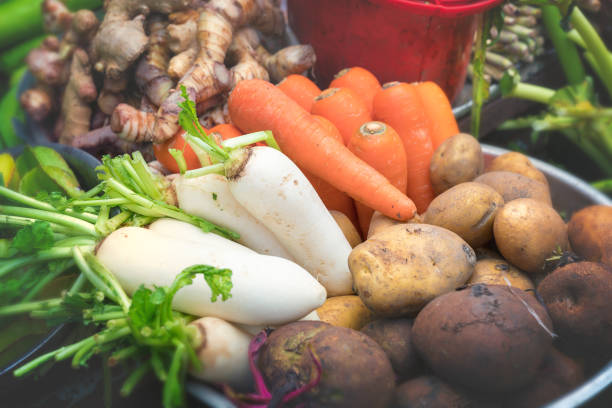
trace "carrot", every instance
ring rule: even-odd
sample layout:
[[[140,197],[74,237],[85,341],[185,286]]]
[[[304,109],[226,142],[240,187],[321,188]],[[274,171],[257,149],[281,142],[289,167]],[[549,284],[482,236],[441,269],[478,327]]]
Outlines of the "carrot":
[[[219,124],[210,129],[209,134],[217,133],[221,136],[222,140],[225,140],[240,136],[243,134],[238,128],[231,124]]]
[[[232,122],[245,133],[271,129],[283,152],[301,167],[322,178],[338,189],[345,192],[351,197],[392,218],[400,220],[410,219],[414,214],[416,209],[414,203],[377,171],[357,157],[341,143],[333,138],[313,117],[298,104],[269,82],[255,79],[240,81],[229,96],[229,109]]]
[[[402,141],[394,129],[387,125],[381,122],[367,122],[359,128],[352,137],[347,146],[355,155],[363,160],[377,170],[388,179],[390,183],[403,192],[406,192],[407,176],[407,166],[406,155]],[[356,208],[359,221],[360,227],[364,236],[367,236],[370,222],[373,213],[372,209],[360,203],[356,203]]]
[[[371,113],[366,104],[355,92],[348,88],[328,88],[315,98],[314,102],[311,109],[311,114],[323,116],[332,122],[338,129],[342,135],[345,144],[347,144],[355,131],[364,123],[372,120]]]
[[[306,110],[310,112],[315,97],[316,97],[322,92],[316,84],[306,77],[302,75],[292,74],[283,79],[277,86],[282,91]]]
[[[374,97],[381,87],[381,85],[377,78],[369,71],[361,67],[353,67],[351,68],[346,68],[337,73],[330,84],[329,88],[349,88],[365,101],[367,106],[372,109]]]
[[[186,143],[185,136],[185,131],[181,129],[175,136],[161,144],[153,144],[153,150],[156,160],[173,173],[179,173],[178,165],[176,161],[168,151],[173,148],[178,150],[182,150],[188,170],[200,168],[201,164],[196,154],[193,150],[190,145]]]
[[[414,84],[419,95],[427,116],[431,119],[432,127],[432,131],[431,135],[433,148],[434,151],[447,139],[459,133],[459,128],[452,110],[451,104],[443,90],[434,82],[428,81]]]
[[[430,119],[426,114],[415,87],[406,83],[392,82],[384,85],[374,100],[374,114],[375,118],[387,124],[396,130],[402,140],[406,154],[408,175],[407,182],[407,194],[415,203],[419,213],[425,211],[434,196],[433,189],[430,181],[429,170],[430,161],[433,154]]]

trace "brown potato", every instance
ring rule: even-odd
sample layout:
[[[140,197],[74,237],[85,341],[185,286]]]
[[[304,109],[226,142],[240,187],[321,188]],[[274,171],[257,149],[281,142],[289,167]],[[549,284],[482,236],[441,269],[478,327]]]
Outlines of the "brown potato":
[[[521,198],[507,202],[501,210],[496,215],[493,228],[495,241],[500,252],[507,261],[519,268],[530,273],[537,273],[542,271],[548,258],[558,249],[567,250],[569,246],[568,242],[566,225],[556,211],[551,207],[543,202],[528,198]]]
[[[518,152],[509,152],[496,157],[487,167],[485,172],[502,171],[507,171],[517,173],[529,178],[540,182],[548,186],[548,181],[543,173],[537,169],[526,155]]]
[[[430,300],[443,293],[451,291],[465,283],[472,274],[476,259],[474,252],[468,244],[453,232],[440,227],[426,224],[399,224],[386,229],[354,248],[349,257],[349,265],[353,278],[354,288],[366,306],[378,315],[387,317],[402,316],[416,313]]]
[[[416,214],[409,220],[404,222],[399,221],[388,217],[384,215],[378,211],[374,211],[370,224],[368,232],[367,237],[368,238],[390,226],[405,223],[422,223],[423,221],[422,215]]]
[[[544,278],[538,286],[538,290],[551,317],[560,340],[571,349],[573,353],[581,355],[596,353],[604,353],[606,360],[612,357],[612,268],[600,263],[586,262],[577,262],[560,267]]]
[[[345,237],[353,249],[357,245],[362,242],[361,237],[355,226],[347,216],[343,213],[339,211],[335,210],[330,210],[330,212],[336,222],[341,229]]]
[[[568,224],[568,233],[569,241],[573,250],[578,254],[590,261],[604,263],[612,267],[612,206],[598,205],[594,205],[582,209],[573,214]]]
[[[396,388],[395,395],[395,402],[392,408],[491,408],[498,407],[498,404],[478,401],[463,390],[450,385],[436,377],[428,375],[424,375],[409,380],[401,384]]]
[[[435,193],[439,194],[460,183],[471,181],[476,177],[483,172],[484,164],[484,160],[481,147],[478,141],[473,136],[463,133],[459,133],[443,142],[434,153],[431,159],[430,166],[430,178]]]
[[[493,235],[492,229],[495,216],[504,203],[502,196],[489,186],[480,183],[466,182],[454,186],[436,197],[430,204],[424,215],[424,223],[435,225],[445,228],[454,232],[462,238],[473,248],[483,245],[490,241]]]
[[[420,355],[436,374],[452,383],[476,390],[491,392],[499,392],[517,389],[531,382],[552,344],[552,323],[544,307],[538,303],[535,297],[507,286],[477,284],[461,290],[450,292],[438,297],[427,304],[415,319],[412,332],[413,343]],[[527,303],[547,329],[540,325],[523,302]]]
[[[323,305],[316,309],[316,313],[321,321],[340,327],[345,327],[358,330],[368,323],[373,319],[373,313],[364,305],[359,296],[353,295],[339,296],[328,298]]]
[[[343,407],[385,408],[391,402],[395,385],[394,374],[390,363],[385,353],[376,342],[361,332],[346,328],[333,326],[322,322],[303,321],[287,324],[272,332],[260,351],[258,364],[266,383],[274,395],[283,395],[305,385],[316,377],[317,371],[313,358],[317,358],[321,365],[321,377],[318,384],[292,401],[292,406],[303,404],[307,407]]]
[[[477,261],[474,271],[470,279],[467,283],[472,284],[482,283],[492,285],[507,285],[505,278],[509,281],[510,285],[522,290],[532,290],[535,288],[533,283],[529,277],[521,271],[504,260],[500,259],[494,259],[490,258]]]
[[[388,356],[394,371],[401,378],[408,378],[416,374],[420,365],[418,356],[411,342],[411,335],[412,319],[399,318],[401,319],[381,319],[372,321],[363,327],[360,331],[378,343]]]
[[[505,204],[515,199],[522,198],[531,198],[546,203],[550,206],[552,206],[551,196],[548,186],[542,183],[524,176],[520,174],[506,171],[495,171],[482,174],[473,181],[485,184],[496,190],[503,197]]]

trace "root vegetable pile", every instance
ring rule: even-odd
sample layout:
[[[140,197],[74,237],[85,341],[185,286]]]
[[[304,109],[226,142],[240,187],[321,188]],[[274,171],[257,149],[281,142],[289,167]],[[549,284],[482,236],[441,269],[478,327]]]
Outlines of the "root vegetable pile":
[[[196,101],[199,113],[208,127],[229,122],[229,115],[223,113],[228,93],[240,80],[258,78],[279,82],[287,76],[305,72],[315,64],[315,55],[311,46],[295,45],[282,49],[267,49],[265,44],[279,43],[285,31],[285,17],[277,0],[162,0],[112,0],[105,2],[105,13],[101,21],[90,10],[71,12],[59,0],[45,0],[42,5],[46,31],[50,33],[41,46],[30,52],[26,63],[38,83],[20,97],[22,105],[32,118],[50,129],[50,139],[83,148],[95,154],[147,151],[146,158],[152,157],[150,143],[163,143],[173,138],[179,129],[177,102],[181,101],[180,86],[185,86],[190,97]]]

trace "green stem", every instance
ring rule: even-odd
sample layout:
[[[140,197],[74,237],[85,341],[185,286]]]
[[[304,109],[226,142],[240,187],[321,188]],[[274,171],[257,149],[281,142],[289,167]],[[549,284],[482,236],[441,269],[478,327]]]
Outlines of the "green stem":
[[[197,177],[202,176],[209,174],[225,174],[225,167],[223,163],[215,164],[199,168],[200,169],[189,170],[185,172],[184,177],[189,178]]]
[[[56,356],[60,349],[50,352],[45,354],[35,359],[16,369],[13,373],[15,377],[20,377],[26,374],[35,369],[46,362],[52,360]]]
[[[70,203],[73,206],[104,206],[102,205],[113,207],[111,206],[116,206],[124,204],[129,202],[129,200],[122,198],[107,198],[109,199],[104,199],[82,200],[76,200]]]
[[[4,215],[0,215],[0,225],[6,225],[16,227],[22,227],[27,226],[37,221],[38,220],[31,218],[27,217]],[[70,228],[53,223],[49,223],[53,232],[66,235],[74,235],[75,231]]]
[[[87,252],[84,256],[88,263],[99,277],[101,277],[105,282],[118,296],[118,302],[122,309],[127,314],[131,305],[131,301],[115,277],[95,256],[92,252]]]
[[[172,157],[173,157],[177,164],[179,171],[180,174],[184,174],[187,170],[187,166],[186,161],[184,155],[182,151],[178,149],[170,148],[172,149],[168,149],[168,151]]]
[[[99,235],[92,224],[86,221],[67,215],[56,212],[30,208],[12,206],[0,205],[0,214],[12,215],[25,217],[29,217],[44,221],[47,221],[68,227],[78,232],[95,237],[98,237]]]
[[[275,146],[270,146],[279,149],[278,145],[275,140],[270,131],[261,131],[225,140],[222,142],[222,146],[227,149],[232,150],[237,148],[241,148],[258,142],[265,141],[269,143],[269,139]]]
[[[104,293],[105,296],[109,298],[118,303],[119,303],[118,296],[106,283],[105,281],[98,276],[86,261],[82,253],[77,247],[72,249],[72,254],[75,262],[77,266],[82,273],[93,286],[97,289]]]
[[[602,180],[591,183],[592,186],[597,189],[603,192],[612,192],[612,179],[608,179],[606,180]]]
[[[123,184],[113,178],[109,178],[107,182],[108,187],[115,191],[129,200],[134,203],[147,208],[151,208],[155,205],[152,201],[138,194]]]
[[[559,60],[569,83],[573,85],[579,84],[585,80],[586,76],[584,68],[578,52],[575,46],[571,41],[563,30],[561,26],[562,17],[561,13],[557,7],[553,5],[541,6],[542,14],[542,20],[548,35],[555,48],[557,56]]]
[[[60,268],[56,268],[56,270],[52,272],[48,273],[38,281],[34,287],[30,290],[22,300],[22,302],[26,302],[32,299],[50,282],[57,277],[62,274],[69,269],[75,265],[72,261],[68,261],[64,266]]]
[[[540,86],[524,83],[520,82],[522,83],[518,83],[512,91],[505,96],[510,97],[514,97],[533,101],[545,104],[547,104],[554,95],[555,91],[551,89]]]
[[[584,41],[588,51],[592,54],[602,74],[600,78],[604,83],[611,98],[612,98],[612,55],[595,29],[581,11],[578,7],[574,7],[570,18],[570,22],[580,35]]]
[[[125,313],[121,311],[117,312],[113,312],[101,313],[93,314],[91,320],[95,322],[100,322],[112,320],[117,319],[121,319],[125,317]]]
[[[215,149],[209,144],[202,139],[192,135],[187,134],[186,141],[194,150],[197,154],[197,149],[204,152],[208,155],[210,159],[217,162],[222,162],[228,159],[228,154],[224,152],[225,155],[219,155]],[[202,164],[206,162],[201,159],[206,159],[197,155],[201,162]]]
[[[17,304],[0,307],[0,316],[4,316],[20,314],[29,313],[33,311],[39,310],[43,310],[48,309],[52,307],[56,307],[61,305],[63,301],[63,298],[54,298],[45,300],[30,302],[25,302]]]
[[[89,337],[71,345],[60,348],[58,353],[54,356],[56,361],[60,361],[69,358],[79,351],[83,347],[90,347],[90,345],[101,345],[127,336],[132,332],[128,327],[117,329],[108,329]]]
[[[114,366],[119,362],[135,355],[139,352],[139,347],[132,345],[115,352],[108,358],[108,366]]]
[[[142,364],[133,371],[123,384],[119,394],[124,397],[129,396],[135,387],[144,377],[151,369],[151,366],[149,362]]]
[[[72,249],[65,247],[63,248],[54,248],[47,250],[42,250],[30,255],[12,259],[7,261],[0,261],[0,277],[3,276],[17,268],[24,267],[28,265],[44,261],[54,260],[68,258],[72,255]]]

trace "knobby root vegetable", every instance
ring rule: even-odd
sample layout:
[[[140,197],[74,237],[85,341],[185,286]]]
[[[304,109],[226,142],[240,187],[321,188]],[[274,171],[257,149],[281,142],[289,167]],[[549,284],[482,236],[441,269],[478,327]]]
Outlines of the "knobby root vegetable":
[[[72,14],[64,4],[64,3],[58,0],[46,0],[41,4],[41,8],[43,17],[43,23],[45,31],[58,34],[67,31],[72,21]]]
[[[143,284],[148,287],[170,285],[177,274],[187,267],[201,264],[230,269],[232,282],[231,297],[224,301],[211,302],[211,288],[200,274],[195,278],[193,284],[179,290],[173,300],[173,309],[197,316],[214,316],[233,322],[253,325],[284,324],[298,319],[323,304],[326,297],[325,289],[305,270],[298,265],[283,258],[256,254],[248,255],[242,251],[238,253],[232,248],[219,245],[201,246],[187,240],[176,240],[144,228],[132,227],[123,227],[110,234],[98,247],[97,257],[115,276],[127,293],[131,295]]]
[[[45,119],[53,110],[55,97],[53,88],[40,83],[38,86],[27,90],[20,95],[20,101],[21,105],[31,118],[36,121],[39,122]]]
[[[177,177],[173,183],[177,196],[179,207],[189,214],[200,216],[238,232],[240,236],[238,242],[262,254],[279,256],[289,259],[294,259],[289,251],[281,244],[279,239],[261,222],[251,214],[250,208],[244,206],[233,196],[227,179],[223,176],[216,174],[210,174],[194,178]]]
[[[230,89],[233,89],[238,82],[242,80],[258,78],[258,79],[269,80],[268,71],[259,63],[255,57],[255,48],[259,43],[258,33],[253,28],[243,28],[235,34],[232,42],[227,51],[227,59],[235,64],[230,70]]]
[[[126,73],[123,73],[114,79],[105,78],[104,81],[103,86],[98,97],[97,103],[98,107],[105,115],[110,116],[118,105],[123,102],[125,98],[122,92],[128,87],[128,77]]]
[[[167,27],[168,35],[168,45],[170,50],[175,54],[169,61],[167,71],[168,75],[173,78],[180,78],[184,76],[192,66],[196,58],[199,51],[199,44],[197,40],[197,18],[194,20],[189,20],[181,24],[171,24]]]
[[[70,72],[70,77],[63,96],[61,114],[62,127],[59,139],[60,143],[70,144],[77,135],[83,134],[89,131],[92,110],[89,104],[95,100],[97,96],[96,88],[91,75],[91,69],[87,53],[81,49],[77,49],[73,54]]]
[[[271,82],[276,83],[293,74],[300,74],[312,68],[316,61],[316,56],[313,48],[309,45],[303,45],[299,44],[286,47],[278,51],[274,54],[270,54],[262,45],[258,45],[255,50],[257,59],[266,69],[269,74]]]
[[[201,370],[196,371],[191,369],[190,373],[195,377],[208,382],[227,384],[234,388],[242,390],[247,390],[253,381],[249,366],[248,355],[248,349],[252,336],[233,325],[221,319],[213,317],[204,317],[189,323],[198,330],[198,339],[197,343],[201,345],[196,351],[199,360],[202,364]]]
[[[278,150],[263,146],[257,146],[250,149],[234,151],[226,165],[226,172],[229,182],[229,187],[235,199],[277,236],[296,261],[321,282],[331,296],[352,294],[352,280],[347,261],[351,247],[337,224],[307,179],[295,164]]]

